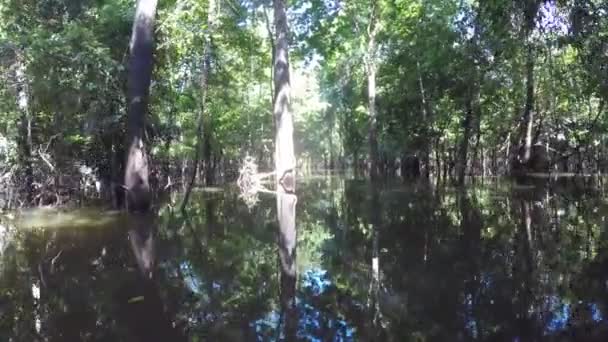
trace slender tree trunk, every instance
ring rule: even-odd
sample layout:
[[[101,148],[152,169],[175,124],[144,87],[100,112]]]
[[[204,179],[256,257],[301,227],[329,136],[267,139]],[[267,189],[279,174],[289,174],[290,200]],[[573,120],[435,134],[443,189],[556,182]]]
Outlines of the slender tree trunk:
[[[525,130],[524,141],[524,153],[520,157],[520,162],[523,164],[527,164],[531,157],[533,136],[532,136],[534,117],[534,105],[535,101],[534,94],[534,57],[532,44],[530,42],[527,47],[526,68],[526,98],[523,119],[523,126]]]
[[[271,49],[271,60],[272,66],[270,69],[270,93],[273,106],[274,104],[274,96],[275,96],[273,83],[274,77],[274,68],[276,56],[276,46],[274,38],[274,33],[268,15],[266,6],[264,6],[263,11],[269,42]],[[263,128],[262,131],[263,133]]]
[[[422,108],[422,112],[423,116],[422,121],[424,126],[423,135],[423,140],[421,158],[422,164],[425,166],[422,172],[423,176],[428,178],[430,174],[430,169],[431,165],[430,160],[430,145],[429,132],[431,112],[430,106],[427,99],[421,72],[420,64],[417,60],[418,77],[421,96]]]
[[[109,183],[110,191],[110,196],[112,203],[112,207],[115,209],[119,209],[120,205],[119,200],[117,193],[117,189],[116,184],[119,177],[119,169],[118,165],[119,163],[118,158],[122,158],[123,156],[117,157],[116,148],[117,144],[116,143],[114,134],[113,133],[111,138],[110,159],[110,164],[111,162],[110,169],[110,185]]]
[[[473,154],[473,162],[477,161],[481,163],[481,167],[483,171],[483,157],[479,155],[481,143],[481,121],[482,117],[481,102],[481,87],[483,76],[480,76],[478,80],[474,89],[473,111],[474,117],[475,142]]]
[[[368,54],[366,63],[366,67],[368,88],[368,104],[369,126],[368,136],[370,165],[370,176],[373,181],[379,177],[379,164],[377,133],[378,127],[376,105],[376,75],[377,67],[375,59],[375,55],[376,45],[374,28],[368,38]]]
[[[204,184],[207,186],[213,185],[214,181],[215,169],[214,154],[212,150],[211,135],[211,129],[209,126],[209,120],[207,120],[207,124],[204,125],[203,132],[203,158],[204,180]]]
[[[463,132],[463,136],[460,145],[458,153],[457,166],[457,182],[460,186],[464,184],[467,166],[468,151],[469,143],[471,132],[471,127],[473,114],[471,94],[468,94],[466,101],[466,108],[465,115],[462,122]]]
[[[369,155],[369,172],[371,180],[376,180],[379,176],[379,155],[377,137],[378,126],[376,102],[376,96],[377,50],[377,42],[376,40],[379,29],[378,20],[378,5],[376,0],[372,0],[370,4],[371,8],[369,23],[367,27],[367,51],[364,60],[366,76],[367,76],[368,96],[368,110],[369,122],[368,133]]]
[[[333,111],[334,109],[333,108],[329,108],[328,110],[327,108],[327,117],[329,125],[328,139],[329,149],[329,169],[332,170],[335,168],[335,158],[333,138],[335,120],[335,116]]]
[[[434,151],[435,155],[436,175],[436,177],[441,178],[441,169],[442,171],[441,162],[441,154],[440,152],[439,143],[436,138],[435,142]]]
[[[285,0],[274,0],[274,14],[276,35],[275,42],[274,83],[275,92],[273,113],[274,115],[276,131],[275,146],[275,168],[278,193],[295,193],[296,164],[293,140],[293,119],[291,111],[289,59],[288,54],[288,29]]]
[[[26,197],[26,201],[29,205],[33,200],[33,180],[32,155],[32,118],[29,107],[29,87],[25,73],[25,65],[20,60],[16,72],[16,79],[18,87],[17,100],[17,104],[20,111],[20,136],[18,140],[19,150],[19,155],[20,163],[24,171],[24,187]]]
[[[148,157],[144,147],[145,120],[148,104],[149,90],[153,65],[154,25],[157,4],[157,0],[138,0],[133,27],[130,45],[130,52],[128,86],[128,105],[127,144],[128,148],[126,164],[124,184],[127,189],[127,203],[129,211],[147,212],[150,206],[150,194]]]
[[[210,165],[210,146],[209,139],[210,129],[205,129],[205,124],[204,122],[208,81],[211,35],[214,28],[216,10],[215,0],[209,0],[207,23],[208,29],[204,36],[203,57],[203,61],[200,85],[201,95],[201,101],[197,119],[197,126],[196,130],[197,138],[195,149],[195,154],[193,162],[193,169],[180,207],[180,211],[184,211],[189,200],[190,195],[195,182],[198,170],[201,150],[204,138],[205,158],[203,168],[204,172],[205,182],[209,179]]]

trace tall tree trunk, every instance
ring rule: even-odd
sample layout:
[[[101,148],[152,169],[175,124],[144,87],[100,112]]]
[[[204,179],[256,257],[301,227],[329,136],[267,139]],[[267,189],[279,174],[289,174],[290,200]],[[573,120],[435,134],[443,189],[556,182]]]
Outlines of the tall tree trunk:
[[[333,138],[335,121],[335,115],[334,110],[333,108],[329,108],[326,113],[327,115],[327,121],[329,124],[328,138],[329,152],[329,169],[332,170],[335,168],[335,158]]]
[[[296,162],[294,153],[293,134],[293,119],[291,111],[290,94],[290,79],[288,49],[288,30],[285,0],[274,0],[274,14],[276,35],[275,42],[274,83],[275,92],[273,112],[275,121],[276,131],[275,145],[276,150],[275,155],[275,168],[278,193],[295,193]]]
[[[476,75],[479,75],[474,85],[473,102],[473,113],[475,140],[475,144],[473,150],[473,161],[479,162],[482,169],[483,169],[483,156],[479,155],[481,143],[481,121],[482,117],[481,98],[481,86],[483,81],[484,75],[477,70],[476,71]]]
[[[215,169],[214,154],[212,150],[211,135],[210,137],[212,131],[209,124],[210,124],[208,119],[206,123],[203,126],[203,133],[204,137],[203,148],[203,160],[204,178],[204,182],[205,186],[211,186],[214,182]]]
[[[269,42],[271,49],[271,61],[272,65],[270,69],[270,93],[273,106],[274,104],[274,99],[275,97],[273,81],[274,79],[274,68],[276,57],[276,46],[274,38],[274,34],[268,15],[266,6],[264,6],[263,11]],[[261,131],[263,132],[263,128]]]
[[[295,294],[297,273],[296,266],[296,238],[295,214],[297,199],[295,191],[296,164],[293,141],[293,119],[291,111],[290,94],[290,81],[288,47],[288,30],[285,0],[274,0],[275,37],[274,62],[274,87],[275,91],[273,112],[276,130],[275,147],[275,161],[277,204],[277,212],[280,230],[279,241],[279,254],[281,266],[281,305],[285,320],[285,336],[288,340],[295,339],[297,327],[297,312],[295,306]]]
[[[533,137],[532,136],[534,116],[534,105],[535,101],[534,94],[534,57],[532,44],[530,42],[527,47],[526,68],[526,98],[523,119],[524,139],[524,148],[523,155],[520,156],[520,162],[523,164],[527,164],[531,158]]]
[[[157,0],[138,0],[132,32],[130,47],[130,53],[128,83],[128,106],[127,143],[128,148],[124,184],[127,189],[127,203],[129,211],[147,212],[150,206],[150,194],[148,158],[144,146],[145,119],[148,105],[149,90],[153,65],[154,25],[157,4]]]
[[[32,117],[29,108],[29,88],[25,73],[25,66],[21,60],[20,60],[16,72],[16,79],[18,87],[17,100],[18,107],[20,111],[20,136],[18,140],[19,150],[19,155],[20,163],[24,171],[24,184],[26,197],[26,201],[29,205],[33,200],[33,180],[32,155]],[[23,57],[17,57],[21,59]]]
[[[431,117],[432,115],[430,105],[427,100],[421,71],[420,64],[417,60],[418,77],[422,106],[422,124],[425,125],[422,133],[423,139],[422,147],[421,152],[421,159],[423,166],[422,175],[428,178],[430,174],[430,169],[431,165],[430,160],[430,147],[429,128],[431,124]]]
[[[205,161],[203,166],[205,181],[206,183],[208,179],[210,170],[210,148],[209,137],[210,129],[205,129],[204,117],[205,117],[206,100],[208,83],[209,63],[211,45],[211,34],[214,28],[216,10],[215,0],[209,0],[207,23],[208,30],[204,35],[203,61],[200,85],[201,89],[201,100],[199,111],[198,111],[196,132],[197,138],[195,149],[195,154],[193,162],[193,169],[187,186],[185,192],[184,198],[179,209],[183,212],[187,204],[193,187],[195,182],[200,160],[201,149],[204,141],[205,155]]]
[[[466,108],[465,115],[462,122],[463,131],[463,135],[458,152],[457,165],[457,183],[460,185],[464,185],[467,166],[468,152],[469,142],[471,134],[471,130],[473,115],[472,94],[468,94],[467,97],[465,106]]]
[[[372,180],[377,179],[379,175],[378,164],[379,160],[378,151],[377,132],[378,128],[376,101],[376,81],[377,63],[376,59],[377,49],[376,37],[379,29],[377,22],[377,4],[374,0],[372,3],[372,11],[369,20],[368,32],[367,53],[365,63],[368,87],[368,103],[369,129],[368,133],[370,165],[370,176]]]

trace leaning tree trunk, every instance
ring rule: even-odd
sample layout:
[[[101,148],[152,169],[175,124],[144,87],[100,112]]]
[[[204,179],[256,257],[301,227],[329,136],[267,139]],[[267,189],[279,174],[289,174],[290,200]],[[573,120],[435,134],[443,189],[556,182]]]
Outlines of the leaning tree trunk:
[[[145,115],[146,116],[153,63],[154,23],[157,4],[157,0],[138,0],[132,32],[130,47],[130,53],[128,83],[128,93],[127,156],[124,183],[127,190],[127,210],[143,212],[148,211],[150,204],[150,188],[148,178],[149,173],[147,156],[144,146]]]
[[[276,129],[275,148],[275,168],[277,184],[277,193],[294,193],[295,189],[296,163],[294,151],[293,136],[293,119],[291,111],[290,96],[290,82],[288,48],[288,30],[285,0],[274,0],[274,9],[276,36],[275,42],[274,83],[275,92],[274,101],[274,116]]]

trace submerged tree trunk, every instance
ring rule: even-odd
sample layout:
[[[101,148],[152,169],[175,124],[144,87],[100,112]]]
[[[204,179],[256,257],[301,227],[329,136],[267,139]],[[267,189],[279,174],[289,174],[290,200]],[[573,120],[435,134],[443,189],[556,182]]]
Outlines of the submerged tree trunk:
[[[146,212],[150,206],[150,194],[148,157],[144,145],[145,120],[148,104],[149,90],[153,65],[154,22],[158,0],[139,0],[137,4],[130,45],[130,52],[128,86],[128,106],[127,143],[128,147],[125,174],[124,184],[127,189],[127,205],[129,211]]]
[[[275,42],[274,83],[275,91],[273,115],[274,115],[276,131],[275,144],[275,161],[276,183],[278,193],[295,193],[296,164],[293,140],[293,119],[291,111],[289,62],[288,51],[288,29],[285,0],[274,0],[274,10],[276,37]]]
[[[378,128],[376,102],[376,80],[377,64],[376,60],[377,48],[376,38],[379,28],[376,17],[377,13],[377,6],[376,1],[372,1],[372,11],[369,20],[369,25],[367,31],[368,38],[367,47],[367,54],[365,58],[365,67],[367,75],[368,91],[368,104],[369,126],[368,136],[369,146],[370,168],[370,177],[373,180],[378,178],[378,151],[377,132]]]

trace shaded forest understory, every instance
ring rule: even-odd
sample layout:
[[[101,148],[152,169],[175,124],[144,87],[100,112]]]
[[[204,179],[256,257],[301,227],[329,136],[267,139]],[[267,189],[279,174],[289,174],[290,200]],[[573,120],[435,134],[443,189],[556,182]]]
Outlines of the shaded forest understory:
[[[463,184],[467,176],[521,176],[540,173],[605,174],[608,166],[606,101],[608,97],[608,3],[598,0],[564,1],[553,0],[481,1],[408,0],[396,2],[381,0],[326,1],[208,0],[137,1],[117,0],[92,1],[84,0],[5,1],[0,6],[0,205],[5,208],[45,204],[63,204],[96,196],[119,208],[130,195],[142,199],[150,188],[152,194],[235,181],[243,158],[253,156],[260,172],[283,168],[304,174],[321,170],[348,170],[367,177],[437,177]],[[288,121],[292,123],[297,165],[287,166],[273,157],[283,147],[274,140],[282,101],[276,97],[284,85],[291,90]],[[288,5],[284,20],[276,16],[276,4]],[[290,71],[285,79],[281,69]]]

